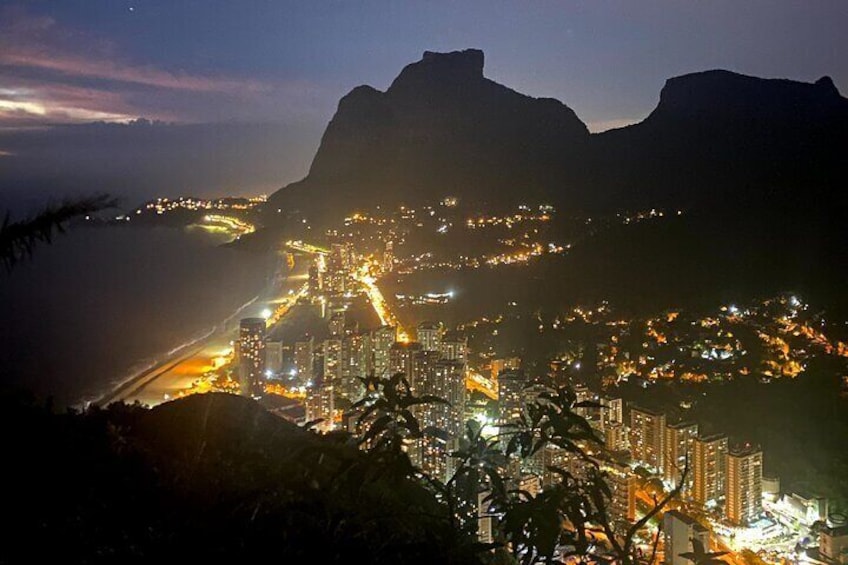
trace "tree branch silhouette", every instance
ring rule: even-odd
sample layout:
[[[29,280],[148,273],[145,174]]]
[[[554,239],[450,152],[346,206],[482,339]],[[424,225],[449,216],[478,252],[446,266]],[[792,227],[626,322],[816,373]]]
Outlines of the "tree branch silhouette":
[[[10,211],[6,211],[3,221],[0,225],[0,260],[8,274],[20,262],[32,256],[34,248],[40,243],[50,244],[55,234],[65,232],[65,225],[69,220],[116,206],[117,201],[105,193],[73,200],[66,200],[58,205],[49,204],[36,214],[24,220],[12,221]]]

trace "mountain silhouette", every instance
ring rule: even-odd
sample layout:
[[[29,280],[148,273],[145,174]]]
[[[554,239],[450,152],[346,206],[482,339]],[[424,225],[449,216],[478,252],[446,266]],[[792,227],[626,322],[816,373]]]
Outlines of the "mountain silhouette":
[[[762,79],[719,70],[677,76],[666,82],[655,110],[641,123],[593,136],[580,186],[591,187],[595,199],[588,203],[603,210],[617,207],[718,205],[763,203],[762,200],[808,198],[810,191],[829,191],[843,178],[844,166],[841,162],[848,143],[848,101],[840,95],[828,76],[812,84],[780,79]]]
[[[750,77],[723,70],[692,73],[667,80],[656,108],[642,123],[592,135],[571,109],[557,100],[531,98],[483,77],[484,52],[472,49],[449,53],[425,52],[421,60],[406,67],[385,92],[359,85],[343,98],[325,132],[307,177],[274,193],[268,209],[300,210],[318,219],[380,204],[431,202],[448,194],[493,207],[545,201],[572,210],[609,212],[643,207],[792,206],[812,198],[845,205],[841,190],[834,193],[845,174],[842,157],[848,148],[848,101],[840,95],[829,77],[811,83]]]
[[[302,208],[314,211],[327,208],[328,202],[344,211],[395,201],[420,202],[450,194],[495,205],[545,198],[570,164],[569,156],[589,139],[589,131],[570,108],[555,100],[525,96],[483,77],[484,52],[471,49],[446,54],[425,52],[421,61],[406,66],[385,93],[368,86],[359,86],[341,99],[336,113],[325,132],[307,177],[272,195],[270,208]]]

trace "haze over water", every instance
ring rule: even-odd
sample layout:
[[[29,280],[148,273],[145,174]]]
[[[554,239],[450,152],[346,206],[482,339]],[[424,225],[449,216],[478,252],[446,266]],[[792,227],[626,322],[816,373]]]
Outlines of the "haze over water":
[[[0,365],[13,383],[42,395],[53,395],[58,404],[72,404],[100,394],[117,382],[178,345],[202,335],[260,292],[272,266],[270,257],[219,247],[220,242],[205,234],[166,228],[108,228],[77,229],[47,245],[38,247],[33,258],[18,266],[12,273],[0,275],[0,309],[4,323],[0,325]]]

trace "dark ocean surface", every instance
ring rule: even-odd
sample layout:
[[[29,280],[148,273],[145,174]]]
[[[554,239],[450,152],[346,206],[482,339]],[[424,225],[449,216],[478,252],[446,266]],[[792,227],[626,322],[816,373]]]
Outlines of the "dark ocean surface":
[[[58,405],[73,404],[96,396],[181,344],[203,335],[263,290],[274,268],[274,258],[221,246],[221,241],[201,232],[189,232],[172,228],[99,227],[75,229],[36,249],[33,257],[15,268],[11,273],[0,272],[0,373],[5,383],[24,388],[42,397],[52,395]]]

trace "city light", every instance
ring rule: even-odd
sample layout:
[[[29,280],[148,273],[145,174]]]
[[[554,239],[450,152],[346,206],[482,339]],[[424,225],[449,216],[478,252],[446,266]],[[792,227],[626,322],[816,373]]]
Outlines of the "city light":
[[[505,368],[520,368],[520,359],[498,357],[499,342],[514,334],[515,323],[530,318],[534,334],[552,334],[553,342],[571,339],[575,328],[591,328],[596,355],[587,355],[581,348],[565,349],[549,359],[549,377],[581,383],[580,374],[595,375],[607,391],[627,381],[647,390],[659,383],[684,383],[690,387],[713,382],[723,383],[736,378],[758,378],[760,382],[800,376],[818,354],[848,358],[848,345],[824,336],[824,324],[804,311],[808,308],[798,296],[787,294],[753,303],[728,304],[696,315],[678,308],[643,317],[617,315],[609,302],[567,306],[560,310],[527,312],[529,300],[505,299],[498,310],[456,325],[480,348],[460,366],[465,394],[477,393],[499,405],[510,395],[509,380],[499,380]],[[458,290],[427,281],[436,290],[410,292],[402,286],[406,275],[424,271],[490,268],[528,263],[538,257],[567,253],[573,245],[552,243],[539,228],[554,220],[554,209],[523,206],[513,215],[476,217],[452,224],[445,211],[435,206],[350,214],[343,223],[351,231],[328,230],[321,244],[299,240],[281,242],[281,253],[292,270],[296,257],[309,256],[310,273],[290,275],[290,281],[303,280],[301,287],[285,289],[260,312],[270,329],[299,303],[318,307],[323,315],[357,312],[357,300],[373,309],[381,326],[390,328],[390,344],[422,342],[422,329],[400,324],[401,317],[415,318],[418,309],[432,314],[437,306],[449,313]],[[330,340],[316,342],[317,355],[309,344],[309,359],[294,367],[286,365],[284,382],[274,381],[275,371],[264,369],[263,393],[302,402],[307,414],[326,414],[324,432],[341,423],[342,411],[328,403],[333,395],[348,395],[355,356],[347,356],[346,368],[342,369],[343,352],[350,355],[355,340],[369,332],[358,333],[342,320]],[[766,520],[747,527],[728,526],[725,507],[708,500],[702,506],[683,499],[678,506],[692,513],[715,512],[698,518],[711,526],[719,545],[735,552],[745,548],[784,548],[786,529]],[[433,234],[465,230],[493,230],[495,245],[475,255],[458,249],[455,258],[440,256],[438,250],[418,247],[410,255],[404,242],[410,231]],[[237,383],[214,377],[231,371],[234,354],[230,350],[211,357],[197,366],[209,374],[195,380],[190,387],[171,394],[171,398],[217,390],[237,390]],[[482,403],[467,413],[480,424],[484,438],[497,438],[501,416],[491,417]],[[654,484],[666,492],[674,486],[673,478],[663,475],[661,461],[635,458],[632,463],[659,474]],[[635,433],[625,420],[616,435],[603,438],[618,449],[638,450],[628,445]],[[660,210],[618,216],[616,222],[626,224],[664,217]],[[676,403],[675,409],[689,410],[707,399],[706,388]],[[353,246],[358,229],[376,230],[370,247]],[[650,507],[652,494],[641,487],[634,496]],[[314,359],[323,359],[323,367],[299,375],[298,367],[313,367]],[[792,505],[772,503],[769,512],[786,514]],[[582,446],[590,456],[603,456],[604,449]],[[328,393],[326,371],[332,371],[334,392]],[[382,293],[385,288],[392,288],[391,301]],[[598,397],[578,395],[578,403]],[[374,332],[364,341],[373,347]],[[209,213],[204,220],[222,222]],[[445,328],[437,317],[433,327]],[[597,427],[603,437],[610,429]],[[600,225],[603,220],[595,218],[591,225]],[[661,460],[665,451],[654,449]],[[616,469],[604,461],[603,469]]]

